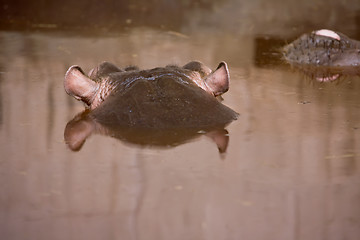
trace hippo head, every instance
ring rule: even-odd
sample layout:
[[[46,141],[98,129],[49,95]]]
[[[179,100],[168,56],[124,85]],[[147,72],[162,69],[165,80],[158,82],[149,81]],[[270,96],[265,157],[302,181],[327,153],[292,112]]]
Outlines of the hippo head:
[[[121,69],[111,63],[105,62],[90,71],[87,76],[79,66],[71,66],[65,76],[64,86],[67,93],[76,99],[84,102],[89,109],[94,109],[100,105],[110,94],[130,88],[132,83],[140,79],[146,79],[151,80],[165,76],[176,78],[187,84],[194,84],[201,88],[208,93],[216,97],[228,91],[229,87],[229,71],[226,63],[222,62],[218,65],[217,69],[213,71],[202,63],[197,61],[192,61],[181,67],[171,65],[164,68],[158,68],[147,70],[140,70],[136,67],[129,67]]]

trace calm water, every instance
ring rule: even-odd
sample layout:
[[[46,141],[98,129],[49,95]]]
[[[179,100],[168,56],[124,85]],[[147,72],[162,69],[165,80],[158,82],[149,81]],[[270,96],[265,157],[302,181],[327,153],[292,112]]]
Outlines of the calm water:
[[[274,59],[278,57],[272,50],[273,38],[283,39],[279,34],[270,38],[252,34],[206,33],[189,34],[146,28],[134,28],[122,33],[97,35],[86,35],[64,32],[43,33],[39,32],[0,32],[0,239],[248,239],[274,239],[278,240],[301,239],[360,239],[360,76],[350,76],[328,83],[320,83]],[[241,114],[239,119],[228,126],[230,140],[226,153],[220,154],[215,143],[203,134],[176,147],[161,148],[137,146],[108,136],[93,134],[79,152],[72,152],[64,142],[64,130],[67,122],[84,109],[83,105],[67,95],[63,88],[63,77],[68,67],[77,64],[87,71],[104,60],[123,66],[134,64],[144,68],[176,64],[182,65],[193,59],[200,60],[213,68],[223,59],[229,64],[231,79],[230,91],[224,95],[224,103]]]

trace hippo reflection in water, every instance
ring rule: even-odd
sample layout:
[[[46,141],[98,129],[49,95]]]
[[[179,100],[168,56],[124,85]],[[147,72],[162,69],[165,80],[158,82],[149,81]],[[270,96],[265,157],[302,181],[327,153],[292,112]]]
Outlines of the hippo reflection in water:
[[[169,66],[147,70],[140,70],[136,67],[129,67],[122,69],[106,61],[90,71],[86,76],[79,66],[71,66],[65,76],[64,86],[67,93],[77,99],[85,103],[87,110],[77,116],[67,124],[64,135],[68,146],[73,150],[79,150],[87,138],[93,133],[105,134],[132,143],[144,145],[170,146],[177,145],[197,136],[201,133],[205,133],[217,143],[220,152],[225,152],[228,141],[228,135],[224,127],[237,118],[238,114],[228,107],[219,102],[219,97],[229,89],[229,75],[228,68],[225,62],[221,62],[215,72],[198,61],[193,61],[181,67],[175,66]]]
[[[322,29],[303,35],[283,48],[283,53],[285,60],[295,67],[298,68],[304,72],[320,81],[331,81],[336,79],[342,75],[359,75],[360,57],[360,42],[352,39],[339,32],[335,32],[330,30]]]

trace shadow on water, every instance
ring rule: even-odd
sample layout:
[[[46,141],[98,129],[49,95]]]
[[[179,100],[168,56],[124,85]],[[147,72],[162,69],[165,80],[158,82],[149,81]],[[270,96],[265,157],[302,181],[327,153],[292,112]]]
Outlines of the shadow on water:
[[[333,82],[318,82],[283,62],[275,50],[308,31],[325,27],[341,31],[355,39],[359,39],[357,1],[310,1],[301,8],[292,1],[256,1],[247,3],[233,0],[221,2],[213,8],[184,13],[193,16],[173,29],[130,27],[126,31],[84,34],[77,31],[67,32],[59,27],[47,32],[34,27],[23,32],[0,31],[0,154],[0,239],[180,239],[268,239],[284,240],[341,239],[358,240],[360,235],[360,164],[360,77],[356,74],[349,74]],[[226,127],[228,134],[222,135],[230,138],[224,155],[200,132],[181,132],[175,136],[171,147],[142,147],[149,142],[139,134],[127,133],[113,126],[87,127],[95,123],[83,111],[84,107],[65,93],[63,83],[65,71],[72,65],[80,64],[87,70],[104,61],[113,62],[120,66],[136,65],[144,69],[172,64],[182,64],[191,60],[199,60],[214,68],[222,59],[228,63],[231,77],[230,90],[224,97],[225,104],[241,114],[239,119]],[[92,132],[79,152],[70,151],[64,142],[64,133],[80,127],[79,143]],[[18,1],[13,1],[0,9],[21,13],[30,10],[13,8]],[[68,6],[58,6],[64,11]]]

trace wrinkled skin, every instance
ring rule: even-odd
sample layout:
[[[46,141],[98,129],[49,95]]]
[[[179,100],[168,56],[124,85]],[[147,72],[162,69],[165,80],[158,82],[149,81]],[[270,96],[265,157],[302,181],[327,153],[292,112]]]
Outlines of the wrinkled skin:
[[[322,29],[303,35],[291,43],[285,46],[282,50],[284,58],[288,63],[321,82],[332,81],[343,75],[359,75],[360,57],[360,42],[352,39],[339,32],[335,32],[330,30]]]
[[[86,139],[93,133],[109,135],[125,141],[143,145],[176,145],[196,136],[199,131],[216,132],[221,134],[209,134],[217,144],[220,152],[223,152],[227,145],[228,137],[223,128],[229,123],[237,118],[238,114],[221,103],[218,98],[229,89],[229,73],[226,63],[221,62],[215,72],[199,62],[193,61],[181,67],[175,66],[145,70],[140,70],[136,67],[121,69],[110,63],[105,62],[90,71],[86,76],[79,66],[71,66],[65,76],[64,86],[67,93],[77,99],[85,103],[87,110],[69,122],[65,130],[65,139],[72,150],[79,150]],[[174,140],[172,136],[178,136]]]

